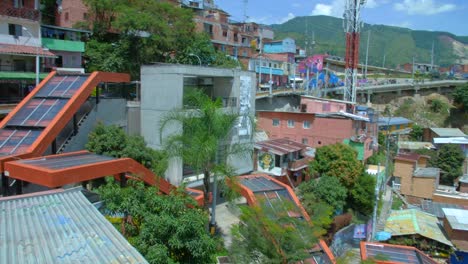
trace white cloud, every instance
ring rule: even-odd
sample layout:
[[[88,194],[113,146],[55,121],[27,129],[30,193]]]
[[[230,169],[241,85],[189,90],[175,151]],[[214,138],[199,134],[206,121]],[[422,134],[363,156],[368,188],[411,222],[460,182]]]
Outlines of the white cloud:
[[[364,6],[366,8],[374,8],[378,6],[378,4],[376,0],[367,0],[367,1]]]
[[[392,26],[400,27],[405,28],[409,28],[413,25],[408,21],[404,21],[394,24],[389,24]]]
[[[431,15],[454,10],[457,7],[453,4],[442,4],[436,3],[432,0],[403,0],[403,2],[397,3],[394,4],[394,9],[398,11],[404,11],[411,15]],[[439,2],[441,1],[436,1]]]
[[[315,5],[313,11],[312,9],[311,15],[325,15],[330,16],[341,17],[343,16],[344,6],[344,1],[342,0],[334,0],[329,4],[319,3]]]
[[[280,19],[279,19],[277,23],[280,24],[281,24],[294,18],[295,18],[295,15],[292,13],[288,13],[288,15],[287,16]]]

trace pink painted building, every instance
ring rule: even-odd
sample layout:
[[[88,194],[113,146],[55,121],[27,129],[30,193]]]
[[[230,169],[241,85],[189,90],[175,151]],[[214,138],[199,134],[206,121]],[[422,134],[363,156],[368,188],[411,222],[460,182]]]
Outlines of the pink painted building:
[[[301,112],[320,114],[318,113],[324,113],[345,112],[347,109],[347,107],[350,108],[350,104],[343,101],[330,99],[326,99],[317,97],[309,96],[301,96]]]
[[[258,128],[265,131],[268,135],[270,139],[284,138],[316,148],[327,145],[338,143],[346,143],[355,149],[358,153],[359,160],[365,160],[372,155],[373,151],[372,145],[373,139],[372,135],[375,130],[375,124],[371,126],[367,118],[356,116],[352,116],[342,113],[321,113],[317,114],[313,113],[289,112],[265,111],[257,111],[258,124]]]

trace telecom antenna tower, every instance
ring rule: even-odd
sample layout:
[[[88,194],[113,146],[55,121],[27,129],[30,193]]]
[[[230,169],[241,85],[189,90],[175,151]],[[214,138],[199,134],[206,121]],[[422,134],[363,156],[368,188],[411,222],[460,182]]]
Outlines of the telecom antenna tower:
[[[360,11],[366,0],[345,0],[345,7],[343,25],[346,36],[345,72],[345,83],[343,100],[348,101],[352,103],[356,103],[356,95],[357,77],[359,56],[360,26],[361,28]]]

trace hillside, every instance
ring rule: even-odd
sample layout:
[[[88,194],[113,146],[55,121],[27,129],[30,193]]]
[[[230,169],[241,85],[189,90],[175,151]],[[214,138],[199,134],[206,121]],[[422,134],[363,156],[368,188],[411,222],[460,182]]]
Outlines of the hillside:
[[[447,32],[413,30],[394,26],[364,24],[362,29],[360,49],[360,61],[364,61],[368,31],[371,31],[369,50],[369,64],[378,66],[382,66],[385,54],[385,66],[394,66],[412,61],[412,57],[415,56],[415,62],[427,63],[431,63],[431,54],[432,44],[434,40],[434,63],[443,66],[447,66],[456,63],[468,63],[468,36],[457,36]],[[286,37],[291,37],[295,39],[298,46],[305,47],[306,35],[306,30],[308,33],[308,42],[312,43],[312,31],[316,40],[313,53],[327,53],[344,57],[345,47],[345,35],[343,29],[343,20],[339,18],[324,16],[309,16],[307,17],[297,17],[282,24],[271,25],[275,33],[275,39],[282,39]]]

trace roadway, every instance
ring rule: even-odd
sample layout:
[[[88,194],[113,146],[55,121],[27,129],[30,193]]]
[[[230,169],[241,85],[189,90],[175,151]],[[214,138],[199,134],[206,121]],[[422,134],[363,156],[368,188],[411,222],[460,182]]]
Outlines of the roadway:
[[[468,80],[443,80],[439,81],[427,81],[414,83],[410,81],[406,82],[402,82],[394,84],[386,84],[359,86],[356,91],[358,93],[378,93],[398,91],[409,90],[413,90],[417,91],[423,89],[445,88],[458,86],[463,84],[468,83]],[[268,91],[263,91],[259,90],[256,95],[256,99],[266,98],[272,96],[277,96],[293,94],[298,95],[309,94],[312,92],[299,88],[294,90],[291,88],[286,88],[284,89],[277,89],[273,90],[271,95]],[[321,91],[326,93],[333,92],[342,92],[344,88],[343,86],[339,87],[327,89],[321,89]],[[314,89],[312,89],[313,94]]]

